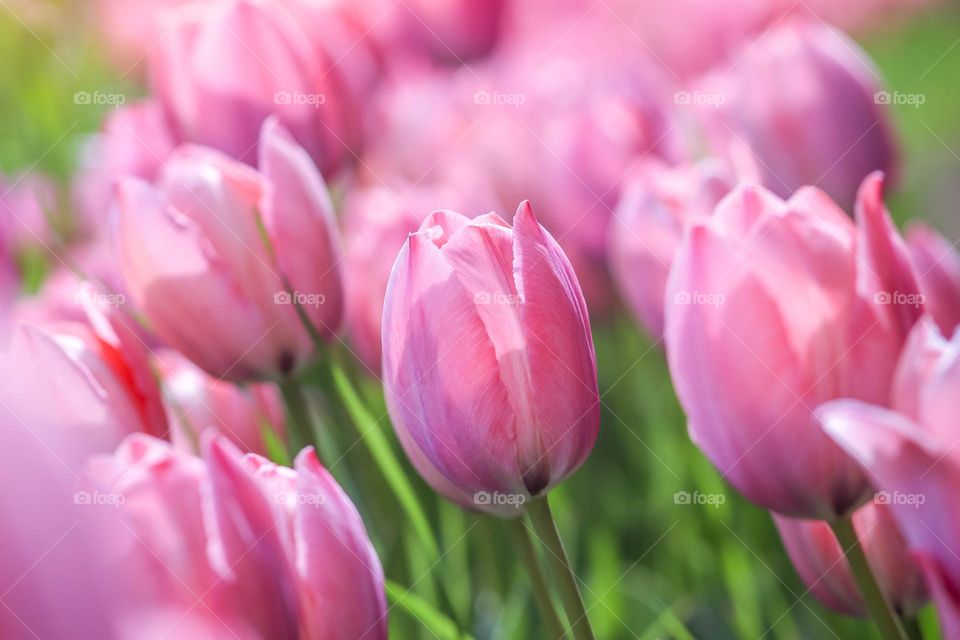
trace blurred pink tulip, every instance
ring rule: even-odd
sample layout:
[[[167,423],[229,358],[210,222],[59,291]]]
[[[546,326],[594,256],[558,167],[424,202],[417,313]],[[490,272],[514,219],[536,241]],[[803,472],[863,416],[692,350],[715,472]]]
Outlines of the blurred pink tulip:
[[[344,94],[339,71],[310,40],[292,13],[280,5],[250,0],[224,0],[203,8],[179,12],[150,54],[151,89],[162,104],[177,140],[214,147],[243,162],[254,164],[258,157],[258,135],[265,118],[275,113],[327,176],[338,169],[355,143],[346,124],[351,106],[343,104]]]
[[[0,235],[7,244],[9,252],[14,255],[31,250],[48,252],[57,239],[55,224],[57,204],[57,196],[55,186],[49,178],[37,173],[27,173],[8,180],[0,181]]]
[[[886,405],[898,356],[909,330],[923,310],[906,248],[882,202],[882,177],[876,173],[865,180],[858,198],[856,224],[820,190],[803,188],[786,203],[760,187],[740,186],[719,204],[713,216],[691,224],[683,240],[667,285],[666,344],[671,373],[680,401],[686,411],[691,437],[728,481],[757,504],[789,516],[828,520],[852,511],[869,497],[870,485],[860,468],[815,426],[811,411],[823,402],[844,396]]]
[[[422,475],[439,492],[470,507],[506,515],[518,515],[525,499],[545,493],[582,465],[593,446],[599,428],[599,404],[594,353],[585,302],[570,263],[552,237],[538,224],[528,202],[518,208],[512,227],[493,213],[472,220],[447,210],[430,215],[404,245],[393,268],[384,305],[383,334],[383,375],[389,411],[402,444]]]
[[[732,144],[745,141],[756,155],[764,186],[785,197],[806,184],[819,187],[848,212],[852,209],[859,184],[874,169],[896,174],[898,162],[888,112],[878,74],[865,53],[843,34],[825,26],[821,21],[790,21],[743,45],[743,53],[731,63],[725,62],[692,91],[676,94],[687,103],[699,106],[717,154],[728,153]]]
[[[78,454],[72,460],[61,454],[65,461],[78,468],[88,455],[110,451],[128,434],[142,431],[162,438],[168,432],[167,418],[145,348],[134,330],[132,319],[120,309],[98,304],[99,294],[86,290],[88,322],[50,322],[38,325],[24,325],[14,332],[6,356],[6,366],[21,372],[15,390],[22,394],[36,394],[23,421],[46,425],[51,439],[61,442],[70,454]],[[57,398],[56,402],[49,402],[48,396]]]
[[[262,455],[268,455],[269,431],[277,443],[284,443],[285,420],[282,401],[275,386],[267,384],[238,385],[210,377],[178,352],[165,350],[156,356],[167,410],[171,424],[171,439],[175,446],[188,451],[198,452],[203,432],[209,429],[220,434],[242,450]]]
[[[925,301],[926,309],[937,323],[944,335],[951,335],[960,322],[960,255],[954,245],[934,230],[921,223],[914,222],[907,228],[906,239]]]
[[[301,638],[311,640],[385,639],[387,614],[382,570],[356,509],[309,449],[300,452],[293,469],[280,467],[254,454],[243,455],[221,437],[207,438],[203,460],[144,435],[129,438],[113,456],[99,459],[90,466],[91,479],[108,495],[118,496],[118,515],[129,532],[129,545],[117,548],[116,565],[136,568],[127,574],[137,577],[126,594],[133,604],[172,612],[168,636],[182,637],[188,630],[205,628],[243,638]],[[194,609],[212,614],[198,620],[185,616]]]
[[[774,520],[792,562],[803,581],[815,596],[828,607],[846,615],[865,616],[867,611],[842,549],[828,523],[823,521],[794,519],[774,514]],[[919,566],[914,562],[887,506],[876,499],[854,512],[853,522],[862,547],[881,587],[900,616],[913,616],[926,602],[927,596]]]
[[[685,224],[699,217],[711,215],[715,206],[734,186],[733,176],[721,161],[710,159],[691,165],[670,167],[656,160],[645,161],[626,182],[610,231],[610,264],[621,294],[638,320],[655,339],[663,335],[664,296],[670,268],[681,241]]]
[[[341,321],[343,296],[338,267],[339,242],[327,189],[309,157],[272,118],[265,123],[259,147],[259,172],[209,149],[188,146],[179,149],[166,164],[155,187],[129,178],[118,189],[120,259],[128,291],[159,337],[215,377],[239,381],[291,374],[309,362],[315,347],[311,334],[331,338]]]
[[[960,457],[955,446],[959,432],[956,418],[960,405],[960,331],[948,342],[943,339],[932,322],[922,322],[915,328],[898,368],[896,401],[892,410],[853,400],[838,400],[822,406],[817,412],[827,434],[859,462],[880,491],[924,576],[927,587],[937,606],[944,638],[960,637],[960,545],[960,520],[957,516],[955,497],[960,486]]]
[[[216,0],[95,0],[94,24],[99,29],[110,60],[125,76],[143,66],[148,53],[166,37],[165,23],[175,10],[211,4]]]

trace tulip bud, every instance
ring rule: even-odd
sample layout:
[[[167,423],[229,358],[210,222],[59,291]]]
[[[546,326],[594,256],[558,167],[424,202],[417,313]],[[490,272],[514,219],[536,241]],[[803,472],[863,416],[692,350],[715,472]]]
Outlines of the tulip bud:
[[[343,94],[336,66],[311,42],[291,13],[279,5],[249,0],[226,0],[178,12],[165,26],[165,34],[150,51],[151,88],[163,106],[178,141],[206,145],[222,151],[236,159],[253,164],[258,156],[258,134],[266,118],[275,113],[327,176],[338,168],[346,157],[349,133],[345,130],[348,107],[339,102]]]
[[[952,243],[931,228],[915,221],[907,230],[906,237],[927,310],[945,335],[951,335],[960,322],[960,256]]]
[[[314,352],[314,338],[332,337],[342,316],[342,287],[336,266],[339,248],[331,205],[323,181],[306,154],[272,119],[265,123],[261,137],[259,172],[206,148],[183,147],[164,166],[156,187],[128,178],[118,189],[120,258],[128,290],[158,336],[213,376],[238,381],[291,374],[306,364]]]
[[[698,217],[711,215],[716,204],[733,188],[733,178],[723,164],[714,160],[705,160],[693,165],[671,168],[656,161],[648,161],[627,181],[615,214],[610,236],[610,263],[621,294],[636,317],[653,337],[660,338],[663,334],[664,299],[667,277],[687,222]]]
[[[254,454],[243,455],[221,437],[207,437],[202,460],[147,436],[132,436],[110,457],[99,458],[88,467],[91,483],[116,500],[120,531],[129,532],[130,543],[116,549],[116,570],[130,581],[126,595],[130,608],[169,612],[170,634],[180,638],[196,627],[217,629],[219,634],[244,638],[302,638],[308,640],[380,639],[386,637],[386,609],[382,570],[356,509],[308,448],[297,457],[294,469],[280,467]],[[204,615],[197,619],[187,616],[197,605],[202,598]]]
[[[708,76],[694,95],[706,96],[702,112],[717,153],[726,153],[734,142],[745,141],[756,156],[765,186],[784,198],[806,184],[819,187],[847,211],[851,210],[860,182],[873,170],[896,173],[897,161],[888,110],[877,72],[864,52],[846,36],[816,21],[794,21],[775,27],[751,44],[731,62],[723,62],[714,76]]]
[[[518,514],[525,499],[543,494],[578,468],[592,449],[600,423],[595,359],[588,316],[576,275],[556,242],[537,222],[528,203],[521,203],[512,227],[494,213],[471,220],[454,212],[440,211],[429,216],[403,247],[393,268],[384,304],[383,341],[383,377],[389,410],[401,442],[417,469],[439,492],[470,507],[501,514]]]
[[[671,373],[694,441],[733,485],[756,503],[785,515],[829,521],[854,509],[870,496],[870,485],[858,465],[826,438],[813,420],[812,409],[829,400],[844,397],[887,404],[896,362],[909,330],[923,309],[905,247],[882,203],[880,175],[865,180],[858,201],[856,224],[825,195],[816,189],[804,189],[785,202],[760,187],[739,187],[719,204],[713,216],[691,224],[680,247],[667,288],[666,343]]]
[[[822,521],[794,519],[774,514],[774,520],[791,560],[804,583],[822,603],[840,613],[857,616],[867,616],[866,607],[841,547],[828,523]],[[907,546],[882,498],[880,493],[881,498],[862,507],[853,514],[853,523],[863,549],[879,583],[899,615],[912,616],[925,604],[927,598],[919,568],[910,556]]]

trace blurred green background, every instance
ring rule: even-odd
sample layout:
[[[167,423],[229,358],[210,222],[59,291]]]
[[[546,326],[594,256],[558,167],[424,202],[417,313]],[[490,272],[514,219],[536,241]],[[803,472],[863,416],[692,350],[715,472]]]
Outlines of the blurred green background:
[[[603,403],[602,430],[596,449],[582,469],[552,495],[564,539],[577,565],[590,614],[599,638],[874,638],[871,625],[834,615],[806,593],[787,559],[767,513],[747,503],[728,487],[690,442],[670,384],[662,351],[642,336],[625,316],[594,326]],[[391,610],[394,638],[434,637],[444,633],[420,628],[436,609],[453,613],[478,638],[532,639],[536,613],[526,578],[511,548],[510,532],[499,522],[470,515],[436,499],[417,477],[414,482],[432,517],[446,553],[439,562],[412,551],[402,512],[393,502],[364,447],[348,448],[355,438],[349,433],[332,433],[352,477],[344,479],[365,515],[390,579],[423,599]],[[136,77],[117,78],[98,54],[93,29],[84,28],[80,6],[65,7],[63,14],[26,21],[0,1],[0,170],[7,175],[34,169],[53,175],[66,185],[84,134],[96,131],[108,107],[75,104],[77,91],[122,91],[132,98],[142,92]],[[955,239],[960,231],[956,205],[960,182],[960,7],[946,6],[857,37],[875,60],[891,91],[924,94],[924,104],[893,107],[905,166],[889,204],[899,223],[923,217]],[[723,494],[727,501],[720,506],[675,504],[677,491]],[[385,414],[378,386],[367,380],[365,391],[375,416]],[[449,587],[449,603],[440,606],[434,576]],[[929,638],[936,638],[930,607],[921,616]]]

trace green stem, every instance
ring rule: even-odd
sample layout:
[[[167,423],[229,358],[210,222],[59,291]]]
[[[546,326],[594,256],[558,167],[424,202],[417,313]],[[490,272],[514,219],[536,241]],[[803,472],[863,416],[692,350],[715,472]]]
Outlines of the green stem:
[[[900,619],[910,640],[924,640],[924,635],[917,616],[905,616]]]
[[[542,621],[550,638],[557,640],[563,640],[567,637],[564,627],[555,609],[548,585],[537,558],[535,549],[526,525],[522,518],[515,518],[508,521],[515,538],[515,546],[529,576]]]
[[[884,638],[888,640],[908,640],[905,632],[893,610],[889,601],[879,586],[861,546],[850,515],[831,522],[831,526],[842,548],[846,550],[846,557],[868,609]]]
[[[289,456],[291,460],[305,447],[311,444],[313,440],[311,432],[311,420],[308,406],[301,385],[294,379],[286,378],[278,383],[287,411],[287,432]]]
[[[546,496],[528,502],[527,510],[537,535],[547,551],[546,556],[551,567],[551,573],[555,579],[575,640],[596,640],[594,635],[575,576],[564,548]]]

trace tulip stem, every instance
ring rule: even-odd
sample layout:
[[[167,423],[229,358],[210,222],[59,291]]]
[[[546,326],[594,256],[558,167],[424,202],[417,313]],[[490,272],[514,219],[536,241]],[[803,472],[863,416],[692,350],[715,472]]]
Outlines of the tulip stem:
[[[548,584],[542,571],[526,524],[522,518],[514,518],[508,522],[515,538],[515,545],[528,574],[543,624],[550,638],[554,640],[565,640],[566,632],[554,606]]]
[[[553,578],[556,582],[575,640],[595,640],[595,638],[577,582],[564,547],[546,496],[528,502],[527,510],[536,534],[546,549],[546,555]]]
[[[831,522],[831,526],[842,548],[846,550],[846,557],[869,612],[880,630],[882,636],[888,640],[907,640],[907,636],[888,599],[878,584],[860,543],[850,515]]]
[[[298,381],[287,378],[278,383],[287,411],[287,423],[288,445],[290,452],[290,459],[293,460],[300,451],[312,442],[310,413],[303,390]]]

